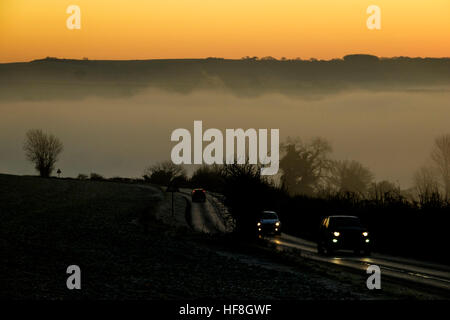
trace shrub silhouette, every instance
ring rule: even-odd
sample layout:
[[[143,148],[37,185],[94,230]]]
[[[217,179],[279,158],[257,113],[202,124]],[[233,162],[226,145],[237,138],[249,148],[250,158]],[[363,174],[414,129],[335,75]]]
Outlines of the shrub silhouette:
[[[161,162],[151,166],[145,169],[143,178],[144,177],[145,181],[156,184],[160,185],[167,186],[172,182],[172,180],[176,179],[178,183],[183,184],[187,184],[187,180],[186,173],[183,167],[180,165],[173,164],[171,161],[164,161],[166,162]]]
[[[88,179],[88,175],[84,174],[78,174],[77,179],[82,180],[86,180]]]
[[[198,187],[202,187],[210,191],[221,192],[223,191],[223,187],[224,181],[222,174],[222,167],[218,165],[213,165],[211,166],[207,165],[203,165],[195,171],[189,181],[190,185],[194,188]]]
[[[90,180],[99,181],[104,180],[104,177],[102,175],[95,173],[91,173],[90,176]]]

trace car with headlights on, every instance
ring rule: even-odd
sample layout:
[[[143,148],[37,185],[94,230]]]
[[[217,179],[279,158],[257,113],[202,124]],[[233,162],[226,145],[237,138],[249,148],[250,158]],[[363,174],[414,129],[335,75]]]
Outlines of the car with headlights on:
[[[352,250],[358,255],[361,251],[366,255],[370,255],[372,244],[372,240],[368,231],[362,224],[359,218],[355,216],[337,215],[329,216],[322,219],[319,229],[317,243],[318,252],[321,254],[325,253],[330,254],[338,250],[348,249]]]
[[[281,223],[278,216],[276,212],[272,211],[263,211],[260,215],[258,220],[256,224],[257,230],[258,235],[273,234],[277,235],[281,234]]]

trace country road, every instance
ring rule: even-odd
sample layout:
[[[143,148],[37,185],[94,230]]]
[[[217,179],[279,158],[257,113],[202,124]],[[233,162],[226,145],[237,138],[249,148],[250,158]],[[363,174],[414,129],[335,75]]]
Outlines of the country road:
[[[191,220],[190,223],[194,230],[206,233],[222,233],[227,231],[227,228],[223,219],[217,211],[216,207],[213,205],[214,201],[217,201],[211,194],[207,193],[207,202],[192,202],[191,199],[191,189],[181,189],[180,192],[187,200],[191,202]]]
[[[192,223],[194,230],[201,231],[207,233],[225,232],[226,228],[223,221],[217,213],[214,207],[211,203],[209,198],[212,196],[207,195],[207,201],[203,203],[199,202],[193,202],[191,208]]]
[[[297,250],[298,254],[304,258],[310,259],[316,261],[338,265],[349,269],[366,271],[369,265],[376,265],[380,267],[383,277],[388,278],[421,287],[425,287],[443,290],[446,294],[450,294],[450,266],[404,258],[391,256],[386,254],[372,253],[370,257],[362,256],[357,256],[349,251],[336,252],[332,257],[318,254],[316,243],[306,240],[284,233],[279,236],[264,238],[279,249],[287,248]],[[191,211],[192,219],[192,224],[195,230],[208,233],[224,232],[226,228],[220,215],[211,203],[213,196],[208,194],[206,203],[192,203]],[[189,192],[183,190],[183,193],[190,201]]]

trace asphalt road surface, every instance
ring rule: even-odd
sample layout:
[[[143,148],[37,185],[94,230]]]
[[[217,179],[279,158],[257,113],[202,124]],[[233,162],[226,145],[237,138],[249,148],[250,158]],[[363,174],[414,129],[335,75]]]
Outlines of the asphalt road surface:
[[[331,263],[354,269],[367,270],[368,265],[375,265],[379,266],[383,277],[385,276],[397,279],[446,290],[450,293],[450,266],[397,257],[372,252],[371,256],[358,256],[349,251],[338,252],[330,256],[326,256],[318,254],[316,243],[309,241],[283,233],[280,237],[267,238],[269,241],[281,247],[286,247],[298,249],[301,256],[314,260]]]

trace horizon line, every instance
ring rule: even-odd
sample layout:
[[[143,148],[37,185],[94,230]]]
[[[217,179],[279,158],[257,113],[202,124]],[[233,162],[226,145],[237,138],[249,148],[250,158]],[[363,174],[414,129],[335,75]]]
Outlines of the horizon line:
[[[364,53],[352,53],[339,57],[325,59],[321,59],[312,57],[308,58],[303,58],[299,57],[291,58],[284,57],[280,58],[276,58],[272,56],[246,56],[239,58],[230,58],[209,56],[207,57],[195,57],[173,58],[155,58],[133,59],[90,59],[89,57],[75,58],[70,58],[50,56],[30,60],[14,61],[0,61],[0,64],[25,63],[35,62],[49,60],[83,61],[106,61],[117,62],[146,61],[171,60],[175,61],[184,60],[223,60],[238,61],[245,60],[270,61],[277,61],[281,62],[286,61],[327,61],[344,60],[345,57],[350,56],[369,56],[376,57],[381,60],[405,58],[412,59],[450,59],[450,56],[433,57],[429,56],[402,56],[404,55],[387,57]]]

